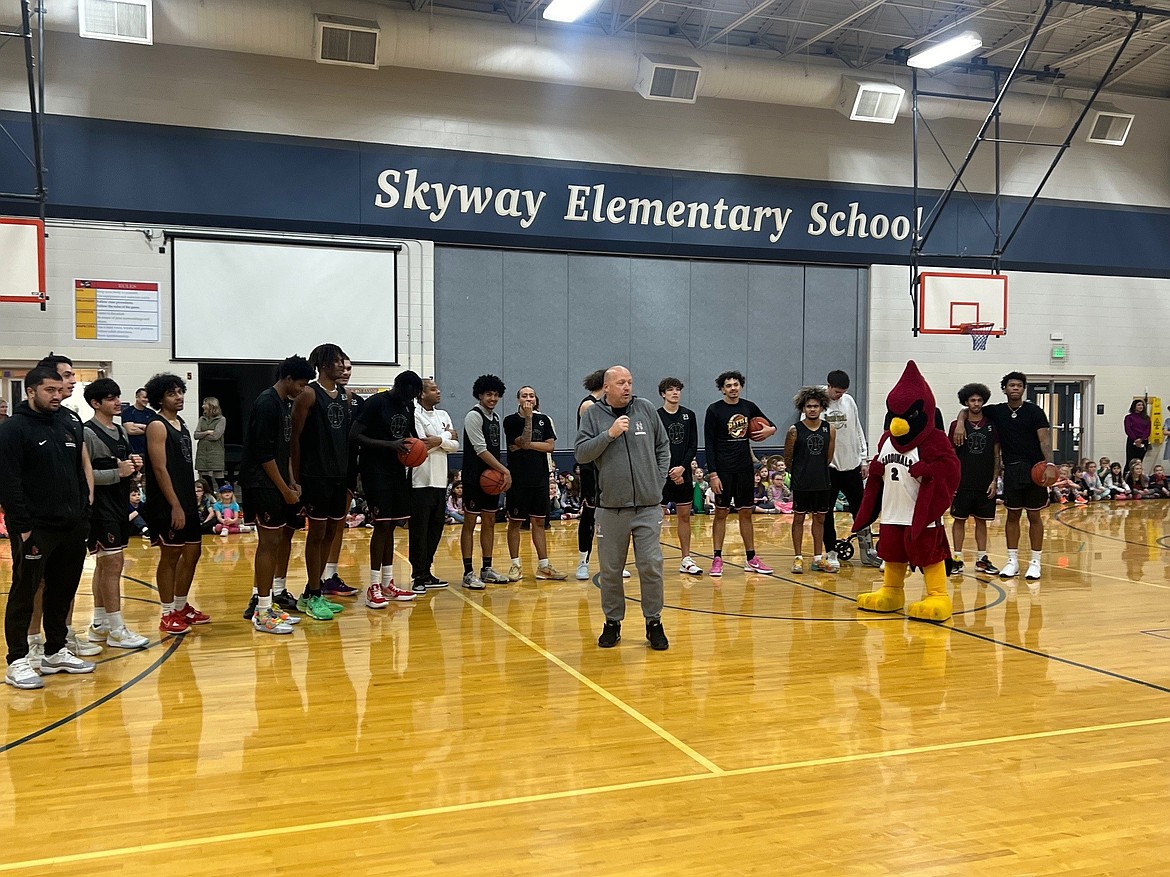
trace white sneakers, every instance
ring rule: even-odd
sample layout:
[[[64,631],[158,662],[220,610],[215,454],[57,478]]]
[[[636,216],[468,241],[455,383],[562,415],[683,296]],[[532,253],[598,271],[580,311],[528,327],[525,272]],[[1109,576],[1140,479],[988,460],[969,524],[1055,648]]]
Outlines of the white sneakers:
[[[130,630],[124,626],[106,631],[106,644],[112,647],[126,649],[141,649],[149,645],[149,639],[146,637]]]
[[[837,551],[833,550],[827,552],[824,563],[829,572],[840,572],[840,564]]]
[[[85,661],[77,657],[67,648],[63,648],[54,655],[47,655],[42,659],[40,671],[41,675],[51,675],[61,672],[72,674],[83,674],[92,673],[96,666],[93,662]]]
[[[28,658],[20,658],[8,665],[5,677],[5,683],[15,688],[29,690],[43,688],[44,684],[40,677],[30,664]]]
[[[703,571],[693,561],[691,557],[687,556],[682,559],[679,570],[682,573],[694,576],[703,576]]]
[[[576,572],[576,579],[580,581],[585,581],[589,579],[589,566],[588,561],[583,561],[579,563]]]
[[[1002,567],[999,574],[1001,578],[1012,578],[1018,576],[1019,570],[1018,560],[1014,557],[1009,557],[1007,563]]]
[[[1040,579],[1041,575],[1041,568],[1040,561],[1036,559],[1032,559],[1029,564],[1024,578],[1029,581],[1036,581]]]

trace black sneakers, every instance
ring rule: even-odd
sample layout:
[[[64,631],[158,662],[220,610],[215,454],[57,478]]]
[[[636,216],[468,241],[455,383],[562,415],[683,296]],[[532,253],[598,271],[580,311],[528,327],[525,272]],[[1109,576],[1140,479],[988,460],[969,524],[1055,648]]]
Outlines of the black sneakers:
[[[611,648],[616,646],[621,638],[621,623],[617,621],[606,620],[603,630],[598,639],[598,645],[602,648]]]
[[[286,612],[293,613],[300,612],[297,608],[297,598],[290,592],[286,590],[277,594],[273,593],[273,605],[281,609]]]
[[[252,619],[258,604],[258,597],[256,594],[252,594],[246,609],[243,613],[243,618],[250,621]]]
[[[646,627],[646,636],[651,648],[658,651],[667,650],[670,646],[660,620],[652,620],[647,622]]]

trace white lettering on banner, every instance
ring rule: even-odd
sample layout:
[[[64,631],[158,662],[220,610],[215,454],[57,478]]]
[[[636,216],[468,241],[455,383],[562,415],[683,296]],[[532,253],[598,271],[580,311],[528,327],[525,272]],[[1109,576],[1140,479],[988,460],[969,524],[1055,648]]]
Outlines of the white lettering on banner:
[[[725,231],[767,235],[769,243],[779,243],[795,209],[788,207],[730,203],[722,196],[713,201],[683,201],[607,194],[607,183],[588,185],[566,184],[566,201],[563,221],[602,225],[629,225]],[[420,179],[418,168],[383,170],[378,177],[374,203],[377,208],[422,211],[431,223],[441,223],[455,213],[466,215],[490,215],[517,220],[522,229],[533,227],[548,193],[541,190],[479,186]],[[913,234],[915,225],[910,216],[865,212],[860,201],[852,201],[836,211],[828,201],[812,203],[805,233],[811,237],[845,238],[905,241]]]

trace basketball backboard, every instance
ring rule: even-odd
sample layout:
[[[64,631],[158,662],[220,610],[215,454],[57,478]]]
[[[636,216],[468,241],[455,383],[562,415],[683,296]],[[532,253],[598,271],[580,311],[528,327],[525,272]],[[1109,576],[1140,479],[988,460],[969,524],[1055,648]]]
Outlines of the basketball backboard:
[[[920,274],[918,324],[920,334],[964,334],[964,324],[993,323],[989,334],[1001,336],[1007,333],[1007,276],[998,274],[953,273],[924,272]]]
[[[19,302],[43,304],[45,300],[44,224],[39,220],[0,217],[0,302]]]

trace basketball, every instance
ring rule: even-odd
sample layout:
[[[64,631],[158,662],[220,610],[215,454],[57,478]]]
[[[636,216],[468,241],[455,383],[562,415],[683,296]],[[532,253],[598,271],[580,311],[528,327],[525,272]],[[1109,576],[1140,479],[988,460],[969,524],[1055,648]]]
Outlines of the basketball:
[[[1057,481],[1057,470],[1055,466],[1042,461],[1035,464],[1031,470],[1031,477],[1033,482],[1038,486],[1047,488],[1052,486]]]
[[[487,469],[480,475],[480,487],[484,493],[493,496],[498,495],[503,491],[505,480],[503,474],[494,469]]]
[[[764,429],[770,425],[766,418],[757,416],[752,418],[749,423],[749,436],[755,441],[754,436],[760,429]]]
[[[398,459],[405,466],[413,468],[422,465],[426,460],[428,453],[425,442],[412,438],[406,438],[404,449],[398,452]]]

